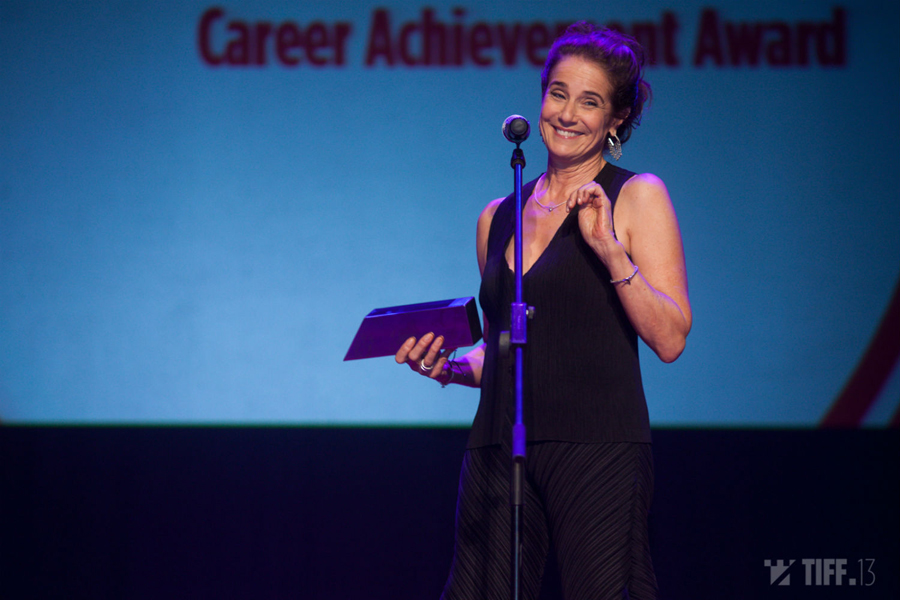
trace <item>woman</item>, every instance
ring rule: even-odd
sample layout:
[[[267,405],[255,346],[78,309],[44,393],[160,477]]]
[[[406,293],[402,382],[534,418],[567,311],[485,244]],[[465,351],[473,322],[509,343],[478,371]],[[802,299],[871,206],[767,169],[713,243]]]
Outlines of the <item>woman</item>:
[[[642,80],[643,52],[633,39],[580,22],[570,27],[551,47],[542,76],[542,106],[538,128],[549,153],[546,173],[523,187],[523,296],[536,313],[529,323],[525,360],[524,410],[528,439],[522,598],[537,598],[547,553],[555,555],[565,598],[656,598],[656,583],[647,541],[647,514],[652,494],[652,463],[649,424],[638,362],[638,336],[665,362],[674,361],[682,352],[691,323],[683,249],[675,212],[663,182],[651,174],[635,174],[606,162],[604,149],[617,159],[641,115],[650,87]],[[513,287],[515,201],[513,196],[491,202],[477,220],[477,256],[482,275],[480,298],[485,319],[485,343],[453,362],[434,333],[405,341],[395,360],[443,384],[453,383],[481,387],[481,399],[464,459],[459,490],[456,551],[444,598],[504,598],[508,595],[510,566],[508,493],[512,407],[511,360],[498,352],[499,330],[509,328]]]

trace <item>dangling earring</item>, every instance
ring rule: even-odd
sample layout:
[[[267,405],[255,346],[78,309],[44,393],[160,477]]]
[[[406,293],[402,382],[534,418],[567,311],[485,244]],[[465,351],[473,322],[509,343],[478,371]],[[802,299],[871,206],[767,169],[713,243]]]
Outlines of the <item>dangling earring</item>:
[[[608,135],[607,141],[609,149],[609,153],[611,157],[617,161],[621,158],[622,154],[621,143],[617,135],[616,134]]]

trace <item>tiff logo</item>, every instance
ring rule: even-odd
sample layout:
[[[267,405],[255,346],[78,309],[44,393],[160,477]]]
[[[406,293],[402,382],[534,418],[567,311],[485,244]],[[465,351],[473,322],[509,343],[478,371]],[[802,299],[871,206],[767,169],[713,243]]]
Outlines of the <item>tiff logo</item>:
[[[764,562],[764,566],[770,569],[770,585],[775,585],[786,586],[790,585],[790,567],[797,561],[793,560],[789,560],[786,565],[784,560],[780,560],[772,561],[767,558]]]
[[[844,585],[855,586],[872,586],[875,581],[874,565],[875,559],[869,558],[857,560],[859,577],[855,576],[856,569],[848,570],[848,559],[840,558],[804,558],[799,561],[803,568],[803,584],[807,586],[840,586]],[[791,585],[791,577],[792,571],[799,571],[799,567],[793,568],[798,561],[794,559],[784,560],[778,560],[764,559],[764,567],[769,569],[770,585],[787,586]]]

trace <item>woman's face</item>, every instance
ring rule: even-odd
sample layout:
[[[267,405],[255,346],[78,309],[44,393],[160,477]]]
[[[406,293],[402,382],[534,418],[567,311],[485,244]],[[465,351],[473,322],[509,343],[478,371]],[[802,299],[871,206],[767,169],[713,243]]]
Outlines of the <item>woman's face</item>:
[[[598,159],[602,153],[607,135],[615,132],[622,120],[614,117],[611,101],[611,87],[605,71],[594,62],[577,56],[568,56],[561,59],[552,70],[542,104],[540,120],[540,130],[545,144],[552,160],[560,160],[570,164]]]

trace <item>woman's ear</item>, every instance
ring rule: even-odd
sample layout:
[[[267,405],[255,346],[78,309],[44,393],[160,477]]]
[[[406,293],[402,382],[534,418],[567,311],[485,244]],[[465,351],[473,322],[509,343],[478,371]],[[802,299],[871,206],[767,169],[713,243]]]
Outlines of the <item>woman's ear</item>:
[[[609,135],[612,136],[617,135],[618,128],[620,127],[623,122],[627,119],[630,114],[631,108],[626,108],[613,123],[613,126],[609,132]]]

